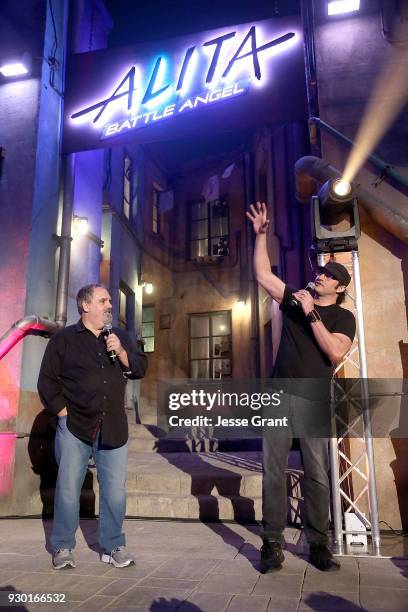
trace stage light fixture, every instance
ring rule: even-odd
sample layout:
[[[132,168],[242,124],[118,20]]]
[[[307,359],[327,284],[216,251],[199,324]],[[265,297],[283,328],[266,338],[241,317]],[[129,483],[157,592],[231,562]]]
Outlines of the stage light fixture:
[[[360,7],[360,0],[337,0],[328,2],[327,8],[329,16],[337,15],[347,13],[358,11]]]
[[[346,208],[348,208],[353,199],[353,192],[351,184],[341,179],[331,179],[324,183],[319,192],[319,198],[322,208],[326,209],[330,207],[331,210],[335,210],[336,212],[340,212]]]
[[[352,188],[350,183],[342,179],[338,179],[333,182],[333,184],[332,188],[334,193],[339,197],[346,197],[350,195],[352,191]]]
[[[321,188],[317,196],[312,196],[312,221],[313,241],[317,252],[343,252],[357,249],[357,241],[361,234],[357,201],[353,193],[352,185],[341,178],[327,180]]]

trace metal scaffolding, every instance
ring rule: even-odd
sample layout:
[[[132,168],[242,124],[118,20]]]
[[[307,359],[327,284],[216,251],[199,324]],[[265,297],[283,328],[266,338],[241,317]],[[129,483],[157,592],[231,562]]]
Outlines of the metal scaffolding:
[[[358,251],[353,249],[344,255],[349,255],[347,262],[342,257],[342,264],[348,268],[353,280],[354,294],[347,292],[353,303],[353,313],[356,317],[357,329],[357,338],[351,350],[336,367],[335,374],[347,363],[357,370],[358,376],[350,389],[345,390],[340,381],[334,377],[332,381],[332,416],[333,434],[330,440],[330,452],[334,538],[335,549],[338,554],[344,554],[344,536],[359,533],[356,529],[351,532],[346,530],[344,520],[344,513],[353,511],[365,527],[364,535],[370,535],[372,539],[372,551],[374,555],[380,555],[380,534],[378,516],[377,495],[371,419],[368,397],[368,379],[361,284]],[[355,396],[351,397],[351,392],[357,388],[360,394],[357,416],[350,422],[344,422],[336,409],[339,402],[356,402]],[[325,265],[325,253],[318,253],[318,265]],[[342,437],[337,437],[338,428],[342,430]],[[363,429],[363,438],[358,432]],[[365,515],[368,508],[369,516]],[[352,440],[352,449],[349,441]]]

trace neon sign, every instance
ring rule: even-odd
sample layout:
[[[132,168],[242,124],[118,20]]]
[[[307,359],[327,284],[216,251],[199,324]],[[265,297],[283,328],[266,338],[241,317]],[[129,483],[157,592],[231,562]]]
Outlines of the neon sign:
[[[186,99],[179,104],[174,103],[166,106],[162,109],[158,109],[127,118],[121,121],[117,121],[104,125],[103,132],[101,138],[105,139],[118,134],[123,133],[131,129],[143,127],[151,124],[163,119],[175,116],[181,113],[194,110],[206,105],[211,105],[227,98],[239,96],[247,92],[249,85],[244,81],[229,85],[221,89],[217,89],[205,92]]]
[[[91,126],[99,130],[101,141],[118,135],[205,107],[209,107],[229,99],[234,99],[247,93],[252,85],[263,86],[272,71],[267,69],[270,58],[278,51],[282,51],[297,42],[296,32],[287,31],[269,37],[260,26],[251,25],[243,34],[233,30],[188,47],[180,55],[176,53],[171,59],[163,53],[155,57],[152,63],[148,61],[142,66],[136,63],[126,67],[105,94],[69,114],[72,126]]]

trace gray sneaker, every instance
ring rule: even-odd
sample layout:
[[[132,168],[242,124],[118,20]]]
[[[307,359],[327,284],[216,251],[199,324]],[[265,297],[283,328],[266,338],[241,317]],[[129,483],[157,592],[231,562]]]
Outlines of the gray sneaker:
[[[120,568],[126,567],[132,564],[135,564],[135,561],[123,545],[112,550],[111,553],[103,553],[101,559],[102,562],[111,564],[115,567]]]
[[[55,569],[62,569],[68,567],[76,568],[76,563],[71,549],[58,549],[53,553],[52,564]]]

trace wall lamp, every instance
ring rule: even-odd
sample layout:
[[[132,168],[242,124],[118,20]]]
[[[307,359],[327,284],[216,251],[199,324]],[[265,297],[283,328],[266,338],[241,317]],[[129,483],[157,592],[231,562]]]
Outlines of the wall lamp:
[[[85,236],[96,244],[102,249],[104,246],[104,241],[102,240],[92,232],[89,229],[89,222],[88,218],[83,216],[73,215],[72,220],[72,228],[69,235],[61,235],[53,234],[54,241],[55,239],[60,247],[64,239],[72,242],[73,238],[80,236]]]
[[[329,16],[338,15],[358,11],[360,7],[360,0],[337,0],[335,1],[329,1],[327,5],[327,11]]]
[[[74,215],[73,218],[73,226],[76,231],[81,235],[85,236],[88,232],[89,228],[89,221],[87,217]]]
[[[73,215],[73,230],[77,235],[86,236],[91,240],[97,244],[100,248],[104,248],[104,242],[89,229],[89,221],[87,217],[83,216]]]
[[[0,72],[4,78],[12,78],[25,77],[31,75],[32,64],[31,55],[28,53],[22,53],[24,54],[5,57],[4,56],[0,58]]]
[[[152,294],[154,290],[154,286],[152,282],[150,282],[150,276],[148,275],[142,274],[140,283],[142,287],[147,295],[151,295]]]

